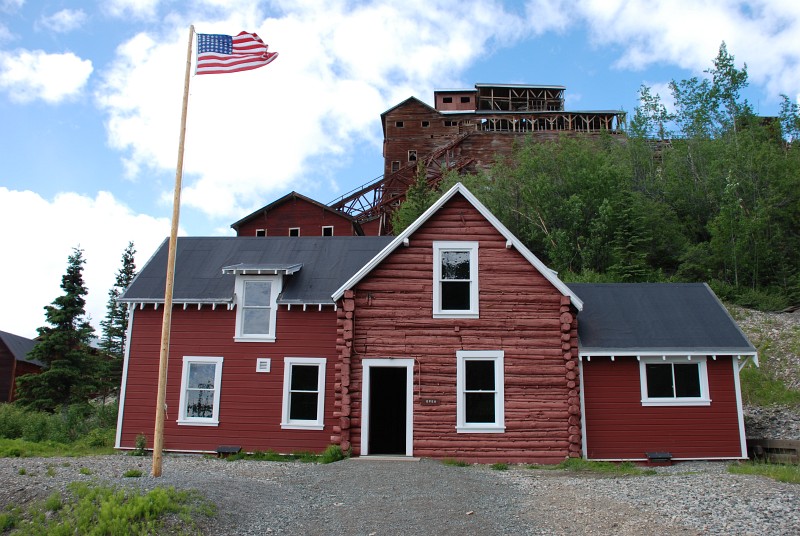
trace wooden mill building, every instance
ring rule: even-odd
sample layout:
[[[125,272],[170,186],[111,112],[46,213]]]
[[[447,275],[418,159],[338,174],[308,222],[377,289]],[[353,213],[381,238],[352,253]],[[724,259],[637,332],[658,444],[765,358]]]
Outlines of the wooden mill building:
[[[498,156],[510,155],[515,143],[529,136],[542,140],[554,140],[563,135],[596,135],[603,132],[621,136],[626,113],[618,110],[568,111],[564,108],[565,87],[556,85],[476,84],[474,88],[434,90],[434,107],[412,96],[382,113],[384,171],[380,178],[349,193],[329,204],[330,207],[354,218],[368,234],[391,234],[388,216],[402,201],[408,188],[414,181],[418,166],[423,166],[430,186],[437,186],[446,170],[469,172],[490,166]]]

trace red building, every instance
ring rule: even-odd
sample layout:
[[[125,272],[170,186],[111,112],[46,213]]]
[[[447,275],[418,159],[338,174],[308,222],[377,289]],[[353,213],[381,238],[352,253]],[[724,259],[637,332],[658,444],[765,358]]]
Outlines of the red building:
[[[239,236],[275,237],[286,236],[344,236],[363,235],[364,233],[359,224],[350,216],[295,192],[292,192],[261,208],[231,225]]]
[[[756,352],[705,285],[566,285],[498,221],[467,189],[457,184],[398,237],[181,238],[178,244],[167,394],[166,450],[211,452],[221,445],[239,445],[245,450],[320,451],[333,442],[357,456],[389,454],[408,456],[455,457],[468,460],[555,463],[569,456],[610,459],[646,459],[648,452],[667,452],[674,458],[742,458],[745,453],[737,363]],[[125,361],[116,447],[133,448],[137,434],[144,434],[151,445],[167,248],[162,246],[122,297],[131,307],[131,338]],[[692,318],[689,338],[683,318]]]
[[[30,359],[26,355],[36,346],[36,341],[6,332],[0,331],[0,402],[10,402],[16,399],[16,379],[21,375],[41,372],[43,364],[36,360]]]

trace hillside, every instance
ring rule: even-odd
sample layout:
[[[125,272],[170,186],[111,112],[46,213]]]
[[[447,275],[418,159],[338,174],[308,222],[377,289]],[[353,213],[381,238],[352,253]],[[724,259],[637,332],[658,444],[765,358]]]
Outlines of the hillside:
[[[748,437],[763,437],[775,439],[800,439],[800,311],[789,313],[768,313],[728,305],[730,312],[759,352],[760,368],[756,369],[749,366],[742,372],[742,383],[745,418]]]

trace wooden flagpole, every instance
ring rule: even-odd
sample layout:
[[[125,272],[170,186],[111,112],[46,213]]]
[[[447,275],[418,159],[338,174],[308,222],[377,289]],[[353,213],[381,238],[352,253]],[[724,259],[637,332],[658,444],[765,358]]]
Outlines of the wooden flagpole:
[[[177,236],[180,208],[180,200],[188,103],[194,26],[191,24],[187,52],[184,93],[183,97],[179,144],[173,204],[172,222],[169,243],[164,305],[159,362],[158,388],[156,405],[152,471],[152,477],[161,477],[162,471],[164,422],[166,414],[166,389],[171,323]]]

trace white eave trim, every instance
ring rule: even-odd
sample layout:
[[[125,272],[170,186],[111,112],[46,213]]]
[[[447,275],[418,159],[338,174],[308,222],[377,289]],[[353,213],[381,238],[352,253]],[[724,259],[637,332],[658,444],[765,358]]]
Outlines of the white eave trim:
[[[732,356],[740,360],[742,367],[748,359],[752,359],[755,365],[758,366],[758,356],[756,351],[726,348],[695,348],[690,350],[673,348],[669,349],[654,349],[613,349],[579,350],[579,359],[589,361],[593,358],[609,358],[613,361],[617,357],[634,357],[638,359],[642,357],[686,357],[689,361],[693,357],[707,356],[714,360],[719,356]]]
[[[462,184],[457,183],[408,227],[331,295],[334,301],[338,301],[347,289],[352,288],[390,254],[401,245],[434,214],[457,193],[462,194],[481,214],[489,223],[495,227],[506,240],[552,284],[557,288],[562,295],[569,296],[572,303],[578,311],[583,309],[583,301],[563,283],[552,270],[541,261],[526,247]]]
[[[225,306],[229,310],[234,307],[233,299],[227,299],[223,300],[173,300],[173,306],[182,305],[184,310],[196,306],[199,310],[204,306],[210,306],[214,309]],[[138,308],[142,309],[146,306],[151,305],[157,309],[163,306],[164,299],[154,300],[130,300],[120,301],[132,309]]]
[[[279,265],[272,266],[268,265],[259,266],[255,265],[238,264],[227,266],[222,268],[222,273],[228,275],[291,275],[299,271],[303,265],[302,263],[294,263],[296,264]]]

